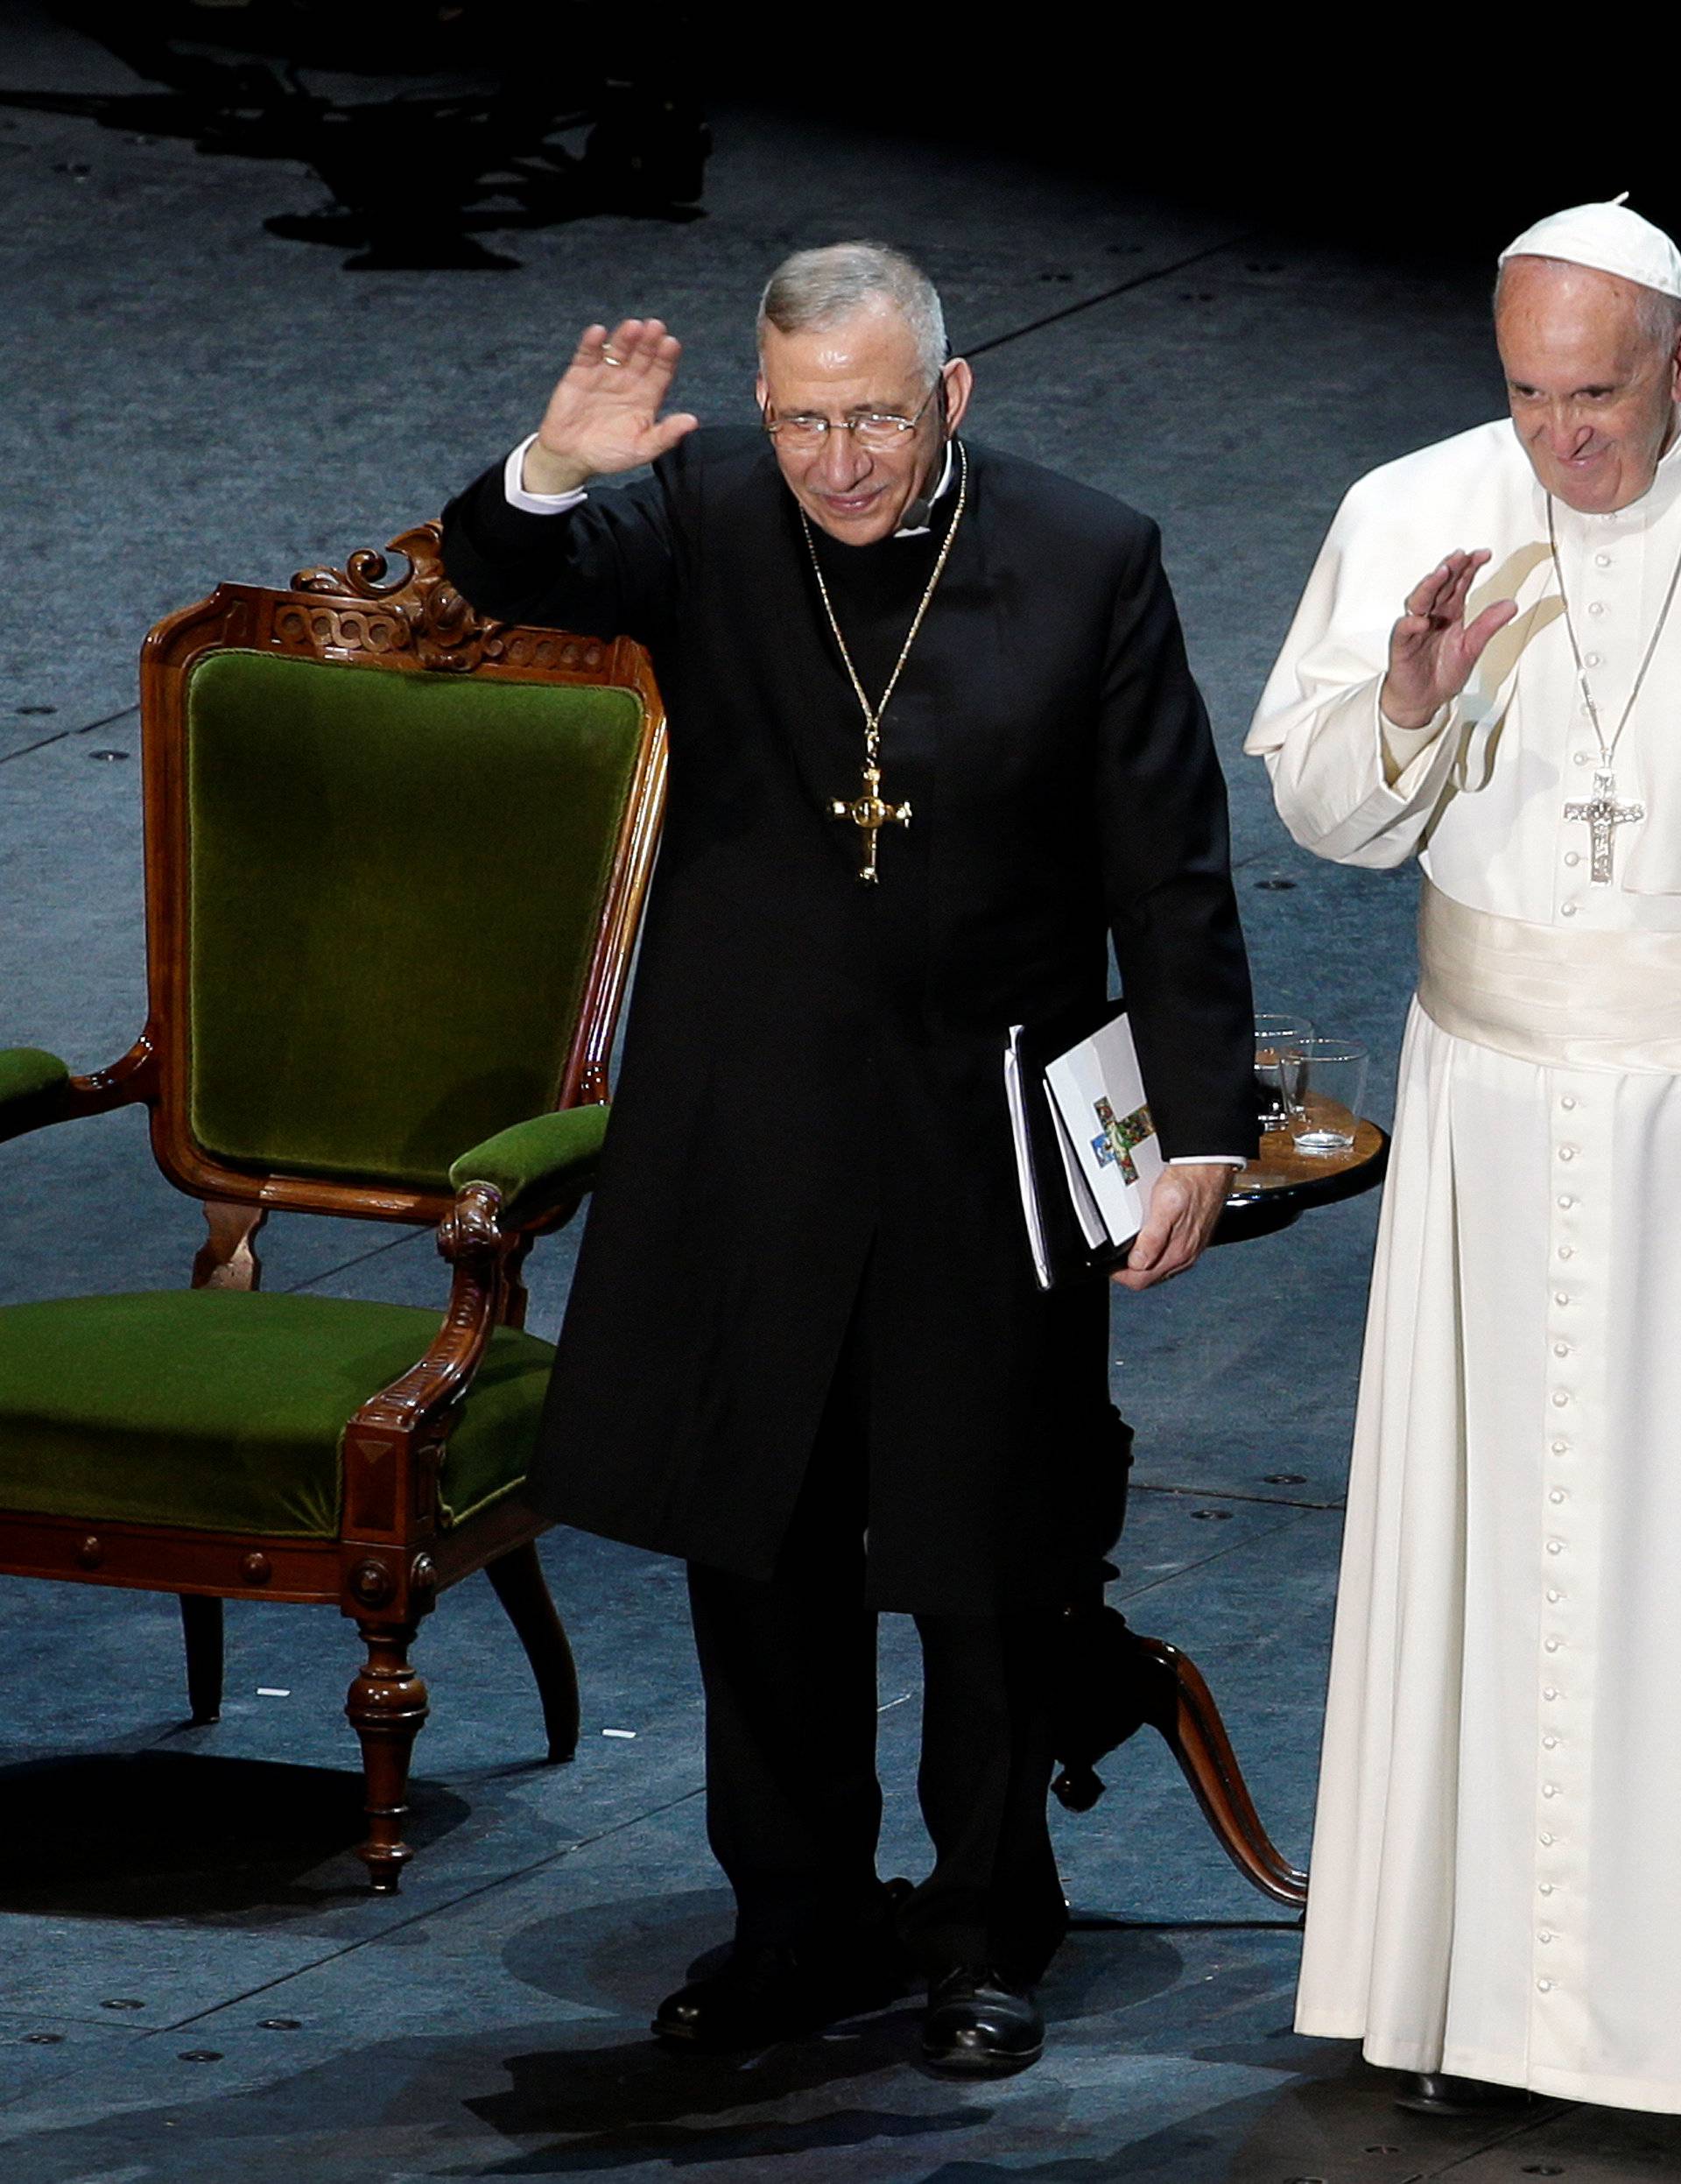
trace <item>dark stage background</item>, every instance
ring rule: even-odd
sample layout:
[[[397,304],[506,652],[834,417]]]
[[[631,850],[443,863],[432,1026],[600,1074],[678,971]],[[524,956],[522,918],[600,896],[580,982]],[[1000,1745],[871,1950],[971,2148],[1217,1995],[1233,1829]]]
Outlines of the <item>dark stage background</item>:
[[[1288,843],[1241,737],[1326,522],[1355,475],[1498,410],[1486,302],[1498,244],[1546,208],[1628,187],[1659,220],[1681,211],[1597,131],[1578,161],[1505,60],[1449,27],[1277,19],[1263,28],[1076,10],[834,18],[817,35],[745,11],[461,11],[258,6],[4,11],[0,70],[6,641],[0,653],[0,1035],[96,1067],[125,1048],[144,1015],[135,660],[146,626],[224,577],[267,582],[392,536],[527,431],[582,321],[658,311],[686,338],[683,401],[713,420],[750,419],[751,309],[765,271],[788,249],[859,233],[897,240],[929,264],[979,378],[974,433],[1135,501],[1157,517],[1231,782],[1238,882],[1261,1002],[1371,1042],[1382,1115],[1411,971],[1412,880],[1317,865]],[[417,1861],[397,1901],[360,1892],[353,1744],[339,1715],[353,1648],[334,1616],[238,1603],[222,1724],[188,1732],[172,1601],[0,1582],[0,2173],[12,2182],[704,2173],[724,2180],[1212,2180],[1621,2179],[1675,2171],[1681,2144],[1668,2122],[1543,2106],[1516,2128],[1403,2122],[1350,2047],[1290,2032],[1297,1933],[1227,1868],[1158,1745],[1128,1746],[1094,1814],[1058,1821],[1077,1931],[1047,1995],[1054,2042],[1041,2067],[1009,2084],[954,2089],[911,2068],[910,2010],[736,2067],[676,2064],[651,2049],[645,2019],[728,1912],[703,1843],[698,1708],[677,1569],[576,1535],[551,1534],[544,1555],[580,1652],[587,1730],[574,1765],[546,1771],[524,1666],[486,1587],[449,1595],[418,1649],[435,1709],[418,1750]],[[1279,1844],[1305,1858],[1373,1203],[1368,1199],[1209,1260],[1193,1279],[1114,1308],[1114,1391],[1139,1432],[1138,1486],[1114,1599],[1204,1666]],[[0,1300],[185,1280],[199,1215],[158,1181],[132,1113],[0,1148]],[[269,1286],[442,1304],[432,1243],[294,1218],[267,1231]],[[881,1680],[890,1871],[917,1870],[914,1645],[890,1619]],[[556,1328],[573,1258],[563,1237],[534,1261],[535,1325]]]

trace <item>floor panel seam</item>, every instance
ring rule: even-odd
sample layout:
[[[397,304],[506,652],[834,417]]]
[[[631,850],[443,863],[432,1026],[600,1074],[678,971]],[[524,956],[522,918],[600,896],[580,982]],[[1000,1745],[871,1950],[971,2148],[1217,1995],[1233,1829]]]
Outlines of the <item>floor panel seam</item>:
[[[9,763],[62,741],[94,732],[126,718],[138,711],[137,701],[110,715],[78,727],[62,729],[17,750],[0,753],[0,764]]]
[[[1305,1500],[1291,1497],[1259,1496],[1234,1490],[1203,1488],[1191,1485],[1161,1484],[1133,1480],[1129,1491],[1171,1497],[1199,1498],[1206,1501],[1234,1501],[1248,1506],[1295,1509],[1308,1511],[1341,1511],[1345,1505],[1344,1498],[1327,1502]]]
[[[697,1785],[689,1791],[590,1835],[578,1838],[529,1863],[493,1877],[456,1896],[423,1907],[373,1934],[360,1937],[254,1986],[155,2030],[178,2033],[281,1987],[305,1974],[316,1971],[433,1917],[454,1911],[513,1883],[529,1878],[569,1856],[673,1810],[703,1793],[703,1785]]]
[[[1205,1569],[1213,1563],[1241,1551],[1274,1531],[1290,1527],[1288,1522],[1269,1527],[1263,1532],[1234,1542],[1225,1549],[1216,1549],[1193,1561],[1187,1562],[1140,1586],[1122,1591],[1119,1596],[1122,1601],[1129,1603],[1196,1571]],[[1299,1511],[1292,1521],[1298,1525],[1311,1511]]]
[[[393,1236],[390,1239],[333,1266],[320,1271],[288,1286],[278,1293],[291,1294],[300,1293],[318,1283],[330,1279],[378,1256],[415,1243],[434,1231],[426,1226]]]
[[[19,2086],[11,2094],[0,2095],[0,2111],[30,2098],[69,2077],[76,2075],[80,2066],[67,2059],[63,2068],[47,2072],[27,2085]]]
[[[1235,248],[1251,239],[1252,230],[1241,230],[1159,268],[1143,272],[1108,290],[1080,300],[1031,322],[967,348],[964,356],[973,359],[1031,335],[1059,324],[1074,316],[1184,270],[1220,252]]]
[[[1421,2173],[1436,2178],[1445,2177],[1501,2147],[1509,2145],[1585,2105],[1579,2103],[1549,2102],[1542,2114],[1523,2117],[1499,2130],[1481,2145],[1455,2152],[1445,2165]]]

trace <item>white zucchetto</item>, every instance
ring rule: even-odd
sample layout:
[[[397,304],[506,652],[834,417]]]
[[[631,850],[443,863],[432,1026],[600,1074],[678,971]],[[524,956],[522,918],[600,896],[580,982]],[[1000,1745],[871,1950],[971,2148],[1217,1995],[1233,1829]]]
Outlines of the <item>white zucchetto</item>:
[[[1499,256],[1502,267],[1515,256],[1535,256],[1563,260],[1600,271],[1681,299],[1681,251],[1669,235],[1628,208],[1623,196],[1608,202],[1590,202],[1558,212],[1526,229]]]

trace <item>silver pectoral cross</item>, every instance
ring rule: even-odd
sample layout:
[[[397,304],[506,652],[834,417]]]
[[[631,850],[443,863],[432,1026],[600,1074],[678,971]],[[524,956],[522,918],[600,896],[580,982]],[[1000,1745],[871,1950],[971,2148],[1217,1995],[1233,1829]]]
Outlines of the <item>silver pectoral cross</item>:
[[[1616,801],[1614,773],[1600,770],[1593,775],[1593,794],[1588,800],[1567,803],[1563,810],[1565,819],[1587,822],[1590,828],[1592,884],[1609,884],[1612,879],[1615,828],[1621,824],[1643,820],[1646,807],[1637,802],[1621,806]]]

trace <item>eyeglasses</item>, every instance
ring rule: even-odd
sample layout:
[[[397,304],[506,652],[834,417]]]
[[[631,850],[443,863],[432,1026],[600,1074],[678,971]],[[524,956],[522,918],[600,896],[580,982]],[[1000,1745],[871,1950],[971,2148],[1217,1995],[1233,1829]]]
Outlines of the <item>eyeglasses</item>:
[[[904,436],[914,431],[935,396],[942,391],[945,383],[943,371],[913,414],[908,417],[897,412],[866,411],[836,420],[821,415],[801,413],[781,419],[774,418],[767,406],[763,417],[763,429],[786,448],[806,453],[821,448],[831,431],[847,432],[869,448],[887,449],[900,444]]]

